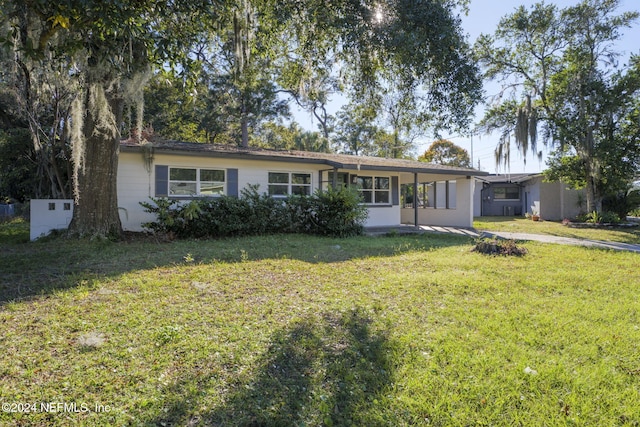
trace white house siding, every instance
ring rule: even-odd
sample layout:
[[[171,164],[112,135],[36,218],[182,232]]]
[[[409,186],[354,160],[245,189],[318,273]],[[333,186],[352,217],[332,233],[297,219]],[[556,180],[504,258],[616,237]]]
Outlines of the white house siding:
[[[574,218],[583,213],[586,209],[585,203],[586,199],[586,194],[584,189],[579,190],[571,189],[565,184],[561,183],[562,187],[562,205],[563,209],[561,212],[561,218],[557,219]]]
[[[452,226],[457,227],[473,227],[473,209],[471,209],[473,201],[475,179],[460,178],[456,180],[455,203],[455,208],[445,209],[447,208],[418,207],[418,225]],[[403,224],[415,224],[415,212],[413,208],[403,208],[401,211],[401,219]]]
[[[483,187],[482,182],[478,182],[476,181],[474,189],[473,204],[473,217],[480,217],[482,214],[482,189]]]
[[[400,224],[401,210],[399,205],[395,206],[368,207],[368,217],[365,226],[368,227],[373,227],[396,226]]]
[[[260,192],[266,192],[268,188],[268,172],[298,172],[311,174],[311,186],[312,192],[319,187],[319,170],[326,169],[326,165],[318,165],[288,162],[249,160],[240,160],[188,155],[171,155],[159,153],[154,154],[152,164],[149,171],[145,168],[143,156],[139,153],[121,152],[119,160],[118,181],[118,201],[123,229],[131,231],[142,231],[142,223],[154,220],[154,216],[145,212],[139,203],[143,201],[147,201],[156,194],[155,184],[156,180],[155,173],[157,165],[173,167],[226,169],[238,169],[238,192],[250,185],[258,184]]]
[[[547,183],[542,181],[540,191],[540,214],[543,219],[550,220],[561,220],[565,218],[574,218],[581,213],[582,207],[579,202],[583,191],[569,189],[566,184],[559,182]]]
[[[120,152],[118,167],[117,184],[119,213],[122,224],[124,230],[131,231],[143,231],[142,224],[154,220],[155,216],[144,211],[139,202],[149,201],[150,196],[153,196],[153,178],[153,166],[150,173],[146,170],[142,153]]]
[[[559,220],[574,217],[579,213],[579,207],[577,209],[578,191],[566,189],[566,184],[558,182],[544,182],[542,177],[538,177],[527,181],[525,188],[527,195],[527,212],[531,213],[536,212],[544,219],[549,220]]]

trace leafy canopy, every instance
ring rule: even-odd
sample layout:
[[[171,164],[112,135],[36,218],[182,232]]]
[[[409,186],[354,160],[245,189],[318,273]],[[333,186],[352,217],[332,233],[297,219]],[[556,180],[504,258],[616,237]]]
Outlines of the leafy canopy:
[[[468,152],[464,149],[456,145],[452,142],[441,138],[440,140],[434,141],[422,155],[418,157],[418,160],[430,163],[434,163],[443,165],[470,168],[472,167]]]
[[[636,59],[632,58],[629,65],[618,64],[619,53],[614,50],[614,42],[620,38],[622,28],[631,26],[638,16],[638,12],[615,13],[620,4],[620,0],[584,0],[576,6],[560,9],[553,5],[538,3],[529,10],[522,7],[502,19],[494,35],[481,35],[474,48],[476,56],[485,70],[485,77],[499,80],[503,87],[480,124],[480,128],[488,132],[500,131],[500,139],[496,151],[496,161],[509,162],[511,141],[515,142],[516,148],[523,154],[530,150],[536,154],[539,127],[542,131],[543,142],[557,148],[550,165],[558,171],[555,175],[572,175],[571,182],[584,184],[587,194],[587,210],[600,210],[602,196],[613,190],[611,183],[629,182],[638,170],[636,159],[640,151],[640,147],[629,143],[629,129],[640,88]],[[623,176],[613,177],[617,170],[624,170]],[[578,156],[572,160],[561,160],[565,156]]]

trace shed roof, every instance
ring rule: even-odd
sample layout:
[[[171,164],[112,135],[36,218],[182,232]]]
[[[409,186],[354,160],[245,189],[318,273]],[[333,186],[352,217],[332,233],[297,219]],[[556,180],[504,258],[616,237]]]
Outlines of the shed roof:
[[[479,179],[485,182],[492,183],[510,183],[519,184],[537,177],[542,176],[542,174],[538,173],[515,173],[511,174],[491,174],[483,176]]]
[[[404,159],[398,159],[340,154],[287,150],[273,150],[254,147],[242,147],[231,145],[197,143],[167,140],[148,142],[142,145],[130,140],[122,140],[121,145],[121,151],[141,151],[151,148],[153,152],[180,155],[209,156],[219,158],[227,158],[253,160],[266,160],[313,164],[323,164],[333,168],[352,170],[376,170],[418,173],[430,173],[452,175],[481,176],[488,175],[488,173],[474,169],[447,166]]]

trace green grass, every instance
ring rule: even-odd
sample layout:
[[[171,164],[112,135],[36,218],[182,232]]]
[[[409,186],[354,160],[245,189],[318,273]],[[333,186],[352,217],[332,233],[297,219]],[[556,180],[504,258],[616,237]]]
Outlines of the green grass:
[[[522,257],[493,257],[471,252],[472,241],[462,236],[426,235],[332,239],[296,235],[165,243],[49,240],[41,243],[3,245],[0,255],[1,296],[0,307],[0,400],[4,403],[74,402],[80,412],[0,413],[0,425],[34,426],[175,425],[345,425],[390,426],[537,425],[628,426],[640,425],[640,316],[636,285],[640,282],[637,254],[533,243],[524,244],[530,253]],[[95,412],[95,404],[110,408],[108,412]]]
[[[0,220],[0,245],[23,243],[29,242],[29,223],[21,218],[17,217],[9,220]]]
[[[557,221],[534,221],[521,217],[476,217],[474,220],[474,227],[478,230],[497,231],[540,234],[547,234],[556,236],[583,239],[607,241],[635,244],[640,244],[640,227],[636,227],[628,228],[624,227],[600,228],[574,228],[562,225],[562,223]]]

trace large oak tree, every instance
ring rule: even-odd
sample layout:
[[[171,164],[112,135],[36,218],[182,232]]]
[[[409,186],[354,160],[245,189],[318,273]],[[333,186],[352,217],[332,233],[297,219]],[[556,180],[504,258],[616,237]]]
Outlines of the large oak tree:
[[[481,35],[475,47],[476,55],[484,67],[487,78],[500,80],[503,84],[503,90],[480,124],[486,131],[501,130],[501,137],[496,153],[496,158],[508,161],[510,143],[513,138],[520,152],[537,151],[538,131],[541,127],[543,141],[557,149],[551,166],[564,168],[565,175],[573,174],[572,183],[582,182],[586,190],[587,209],[600,211],[602,199],[608,190],[610,170],[625,170],[627,181],[634,177],[640,148],[637,144],[629,150],[618,149],[624,143],[622,128],[629,117],[629,108],[640,92],[637,68],[638,61],[632,58],[629,65],[620,65],[618,60],[620,55],[613,47],[623,28],[630,26],[639,15],[635,12],[616,14],[620,0],[584,0],[576,6],[560,9],[551,4],[538,3],[529,10],[520,6],[514,13],[504,17],[494,35]],[[630,163],[635,164],[631,169],[622,166]]]
[[[295,95],[310,108],[322,108],[330,91],[339,89],[350,95],[355,102],[368,102],[383,90],[392,91],[413,108],[413,116],[426,126],[438,128],[459,128],[468,125],[470,116],[481,95],[481,82],[462,32],[456,10],[466,0],[341,0],[329,2],[319,0],[263,1],[186,0],[181,2],[149,0],[110,2],[95,0],[70,0],[63,2],[0,0],[9,46],[23,62],[41,70],[52,58],[59,59],[78,88],[71,106],[69,138],[73,147],[75,210],[70,232],[81,235],[107,235],[120,233],[116,180],[119,140],[130,132],[123,125],[123,112],[128,104],[135,104],[137,125],[131,136],[141,136],[142,91],[155,66],[167,67],[182,73],[186,83],[190,71],[203,69],[202,63],[217,52],[211,40],[221,37],[231,37],[230,75],[241,97],[250,94],[256,78]],[[241,109],[241,141],[247,142],[247,109]],[[37,84],[24,73],[20,76],[25,82]]]
[[[216,5],[214,1],[198,0],[180,2],[144,0],[140,1],[108,2],[96,0],[71,0],[63,2],[48,2],[33,0],[5,0],[0,3],[3,25],[8,31],[2,34],[5,47],[13,50],[22,88],[22,99],[26,116],[30,117],[32,87],[47,83],[36,78],[54,62],[60,73],[72,80],[76,95],[70,103],[70,115],[65,121],[67,135],[73,150],[74,213],[70,228],[71,233],[81,235],[119,235],[121,231],[117,200],[117,169],[120,138],[129,130],[122,127],[125,103],[142,105],[142,90],[154,64],[182,63],[184,70],[188,68],[186,53],[191,39],[209,30],[204,23],[214,24],[216,17]],[[37,134],[42,131],[38,123],[31,126],[34,142],[38,142]]]

